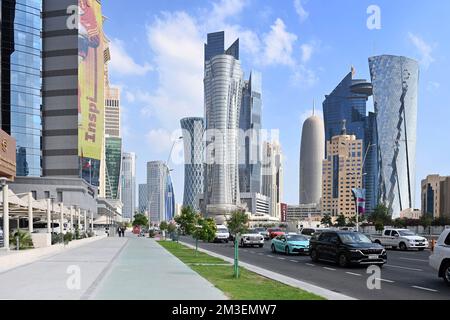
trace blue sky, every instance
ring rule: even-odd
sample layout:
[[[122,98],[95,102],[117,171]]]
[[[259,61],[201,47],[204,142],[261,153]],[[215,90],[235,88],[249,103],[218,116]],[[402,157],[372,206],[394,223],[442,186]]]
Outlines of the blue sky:
[[[226,30],[227,44],[231,44],[238,36],[241,40],[241,60],[247,78],[252,69],[261,71],[263,76],[263,128],[280,130],[280,139],[285,157],[285,203],[294,204],[298,202],[298,182],[300,139],[302,122],[311,112],[314,98],[320,108],[326,94],[331,92],[353,65],[356,69],[357,77],[369,79],[368,56],[386,54],[404,55],[420,61],[421,71],[419,99],[416,192],[419,196],[420,180],[430,173],[450,175],[450,107],[448,73],[450,69],[450,28],[448,18],[450,2],[445,0],[429,2],[414,0],[338,0],[217,0],[213,1],[197,0],[129,0],[124,7],[124,1],[103,1],[103,13],[108,19],[105,24],[105,32],[111,41],[112,61],[110,65],[111,82],[122,88],[124,150],[136,152],[138,157],[137,169],[138,183],[146,183],[146,161],[167,159],[173,139],[179,136],[179,120],[185,116],[203,116],[203,46],[208,32]],[[183,187],[182,145],[175,147],[173,177],[177,203],[182,203]],[[368,15],[367,10],[370,5],[377,5],[381,11],[381,29],[370,30],[367,26]],[[416,198],[416,206],[420,208],[420,197]]]

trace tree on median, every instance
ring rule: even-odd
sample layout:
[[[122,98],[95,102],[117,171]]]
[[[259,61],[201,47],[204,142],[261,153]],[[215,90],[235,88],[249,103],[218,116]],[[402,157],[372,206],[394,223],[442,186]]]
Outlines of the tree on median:
[[[324,215],[321,221],[321,224],[328,227],[332,225],[332,219],[330,215],[329,214],[325,214],[327,215]]]
[[[239,278],[239,257],[238,253],[239,243],[239,236],[247,231],[248,217],[246,213],[242,211],[234,211],[231,215],[227,222],[227,226],[231,234],[234,235],[235,258],[234,259],[234,273],[236,278]]]
[[[196,241],[196,257],[198,254],[198,241],[202,240],[203,241],[207,242],[211,242],[215,239],[216,235],[217,229],[214,219],[210,218],[206,219],[199,215],[196,215],[196,226],[192,234],[193,236]]]
[[[143,226],[147,226],[148,224],[148,218],[143,214],[136,214],[134,218],[133,225],[134,226],[138,226],[142,227]]]
[[[196,217],[197,215],[193,208],[189,206],[187,207],[183,207],[181,211],[181,214],[175,218],[176,223],[179,224],[182,234],[187,235],[192,235],[196,225]]]

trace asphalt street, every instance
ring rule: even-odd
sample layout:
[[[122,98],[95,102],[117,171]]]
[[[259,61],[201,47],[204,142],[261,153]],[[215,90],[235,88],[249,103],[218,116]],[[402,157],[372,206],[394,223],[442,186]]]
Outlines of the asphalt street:
[[[371,275],[367,273],[367,267],[355,267],[341,268],[334,264],[325,262],[313,263],[309,256],[300,256],[296,255],[288,256],[284,254],[273,254],[270,249],[270,241],[266,241],[264,248],[240,248],[239,253],[241,261],[299,280],[359,299],[370,300],[450,300],[450,287],[445,284],[443,280],[437,277],[437,273],[428,265],[428,258],[431,253],[427,250],[422,252],[414,251],[405,252],[394,250],[388,250],[388,263],[381,269],[380,289],[369,289],[367,285],[368,280]],[[200,247],[231,258],[234,256],[233,244],[207,243],[200,243]],[[180,240],[191,244],[195,243],[193,239],[183,236]]]

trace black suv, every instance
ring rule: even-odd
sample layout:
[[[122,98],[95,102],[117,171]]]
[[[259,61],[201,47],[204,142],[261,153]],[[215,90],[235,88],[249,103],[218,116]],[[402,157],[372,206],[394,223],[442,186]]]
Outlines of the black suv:
[[[358,232],[340,231],[326,231],[313,236],[310,241],[310,253],[311,259],[315,262],[321,260],[330,261],[336,263],[341,267],[345,267],[349,265],[384,265],[387,261],[387,254],[385,249],[381,245],[373,243],[368,237],[363,234]]]

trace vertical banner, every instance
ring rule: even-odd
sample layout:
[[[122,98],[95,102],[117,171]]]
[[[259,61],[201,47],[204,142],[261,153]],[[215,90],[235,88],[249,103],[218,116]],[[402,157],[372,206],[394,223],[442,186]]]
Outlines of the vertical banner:
[[[286,221],[287,223],[287,204],[282,203],[280,204],[281,210],[281,222],[285,223]]]
[[[103,39],[103,18],[99,1],[95,0],[79,0],[79,28],[78,41],[79,63],[78,75],[79,81],[78,89],[79,125],[79,155],[84,163],[86,158],[100,161],[102,157],[102,144],[104,132],[104,72]]]
[[[366,199],[366,191],[365,189],[361,189],[354,188],[352,191],[355,197],[356,204],[357,208],[359,214],[365,214]]]

